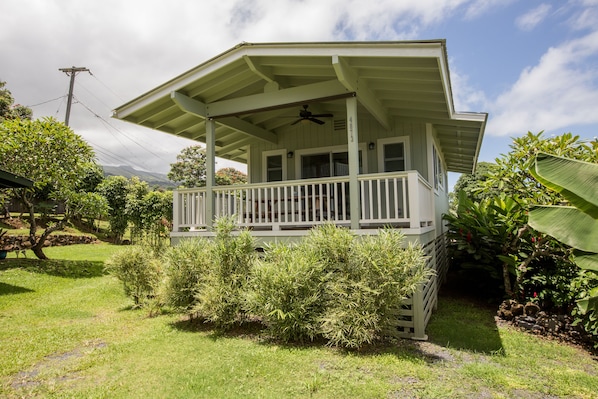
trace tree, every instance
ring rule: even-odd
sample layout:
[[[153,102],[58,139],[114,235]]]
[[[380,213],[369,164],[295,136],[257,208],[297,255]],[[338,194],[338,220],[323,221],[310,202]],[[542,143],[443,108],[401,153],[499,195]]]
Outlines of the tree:
[[[206,185],[206,158],[205,149],[198,145],[194,145],[183,149],[180,154],[177,155],[177,162],[171,164],[171,169],[167,175],[170,180],[174,182],[180,183],[182,187],[187,188],[198,187],[202,187]]]
[[[110,176],[97,186],[97,191],[106,198],[109,207],[108,218],[110,225],[110,230],[114,237],[116,242],[121,242],[124,234],[128,226],[128,218],[126,213],[127,197],[129,190],[129,182],[127,178],[123,176]]]
[[[472,174],[462,174],[458,179],[454,186],[453,191],[449,195],[449,199],[451,204],[450,208],[453,213],[457,211],[458,195],[462,190],[468,198],[475,202],[478,202],[486,198],[491,198],[496,196],[500,193],[496,190],[491,190],[481,191],[482,184],[488,179],[489,174],[495,170],[497,166],[496,164],[487,162],[481,162],[477,164],[476,171]]]
[[[560,202],[564,200],[562,196],[556,192],[546,189],[533,175],[531,171],[534,165],[536,155],[541,152],[587,162],[598,162],[598,139],[588,142],[581,141],[579,136],[568,133],[558,136],[546,138],[542,132],[535,134],[528,132],[525,136],[514,138],[510,146],[511,152],[496,159],[497,167],[490,171],[480,190],[483,193],[500,192],[510,196],[516,195],[520,197],[529,199],[531,203],[536,204],[547,205]]]
[[[246,184],[247,182],[247,175],[244,173],[236,169],[231,167],[226,167],[228,168],[223,168],[218,170],[215,175],[216,183],[218,185],[223,185]]]
[[[183,149],[177,156],[177,162],[170,165],[172,166],[167,176],[171,181],[179,183],[183,188],[204,187],[206,184],[206,159],[205,149],[198,145],[194,145]],[[247,183],[247,174],[230,167],[219,169],[215,174],[215,181],[216,185],[223,185],[242,184]]]
[[[42,249],[45,241],[52,232],[62,229],[68,220],[68,214],[61,220],[49,224],[40,236],[36,236],[37,225],[35,217],[35,209],[34,198],[37,190],[48,190],[50,198],[56,201],[65,201],[67,205],[88,166],[95,162],[95,155],[91,146],[67,126],[53,118],[46,118],[39,120],[17,119],[5,119],[0,125],[0,166],[5,169],[17,174],[27,177],[34,181],[34,189],[13,189],[15,197],[25,206],[29,213],[30,230],[29,238],[34,254],[41,259],[47,259]]]
[[[14,99],[10,91],[5,88],[6,82],[0,81],[0,123],[5,119],[32,119],[32,110],[29,108],[18,104],[14,105]]]

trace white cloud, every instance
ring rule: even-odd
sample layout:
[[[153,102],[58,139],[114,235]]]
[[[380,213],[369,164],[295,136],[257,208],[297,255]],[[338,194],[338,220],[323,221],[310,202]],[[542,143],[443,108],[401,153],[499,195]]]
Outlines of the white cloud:
[[[490,12],[496,8],[501,7],[505,7],[517,0],[475,0],[468,2],[465,14],[465,19],[474,19],[479,17],[482,15]]]
[[[598,123],[598,114],[595,109],[598,102],[598,68],[594,68],[598,55],[598,32],[594,32],[583,37],[569,41],[559,46],[550,48],[542,57],[536,66],[525,69],[510,90],[500,95],[491,108],[491,116],[487,132],[494,135],[505,135],[520,134],[528,131],[553,130],[573,125]]]
[[[484,92],[470,84],[468,77],[462,73],[455,67],[451,63],[450,68],[451,83],[454,103],[454,107],[457,112],[464,112],[480,110],[486,110],[488,107],[488,100]]]
[[[256,42],[426,39],[420,36],[426,28],[435,27],[454,17],[459,19],[465,13],[472,18],[505,3],[497,0],[383,0],[375,1],[353,0],[169,0],[3,0],[0,15],[0,80],[6,81],[17,102],[31,105],[64,95],[68,87],[68,78],[57,69],[64,67],[87,66],[102,84],[86,74],[78,75],[75,93],[82,103],[73,105],[71,125],[78,133],[122,158],[145,168],[164,168],[165,161],[153,154],[163,154],[173,160],[179,150],[190,142],[108,118],[110,110],[165,82],[243,41]],[[58,101],[34,108],[34,116],[52,115],[62,120],[65,106]],[[150,152],[135,144],[108,125],[106,121],[128,134]],[[466,106],[477,93],[469,92],[470,97],[461,100]],[[83,108],[84,103],[93,113]]]
[[[531,31],[546,18],[549,14],[552,8],[550,4],[543,3],[535,8],[520,16],[516,19],[515,23],[518,28],[525,31]]]

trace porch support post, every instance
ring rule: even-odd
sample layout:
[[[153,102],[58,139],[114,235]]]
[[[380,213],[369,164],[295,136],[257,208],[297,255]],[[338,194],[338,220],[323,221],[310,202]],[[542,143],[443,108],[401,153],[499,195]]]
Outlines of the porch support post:
[[[206,200],[205,207],[206,225],[209,231],[212,228],[214,219],[214,212],[215,204],[213,192],[213,188],[215,185],[215,133],[216,129],[214,120],[209,117],[206,121]]]
[[[346,99],[347,117],[348,152],[349,174],[350,215],[350,222],[351,229],[359,229],[360,213],[360,194],[358,177],[359,171],[359,142],[357,116],[357,98],[354,96]]]

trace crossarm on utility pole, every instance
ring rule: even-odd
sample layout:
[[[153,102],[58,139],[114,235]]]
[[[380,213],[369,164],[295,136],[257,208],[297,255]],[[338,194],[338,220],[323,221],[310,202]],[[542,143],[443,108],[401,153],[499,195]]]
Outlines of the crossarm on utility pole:
[[[61,68],[58,70],[64,72],[70,77],[70,81],[68,98],[65,119],[65,125],[69,125],[70,112],[71,108],[74,87],[75,77],[78,72],[90,72],[90,70],[85,67],[74,67],[69,68]]]

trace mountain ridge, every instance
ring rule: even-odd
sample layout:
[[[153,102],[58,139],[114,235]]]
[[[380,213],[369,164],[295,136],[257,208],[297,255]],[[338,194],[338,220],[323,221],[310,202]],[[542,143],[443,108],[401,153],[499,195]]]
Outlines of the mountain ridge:
[[[141,181],[145,181],[151,186],[159,186],[163,188],[177,188],[176,184],[168,179],[166,174],[138,170],[128,165],[102,165],[105,177],[112,176],[123,176],[129,179],[134,176],[137,176]]]

